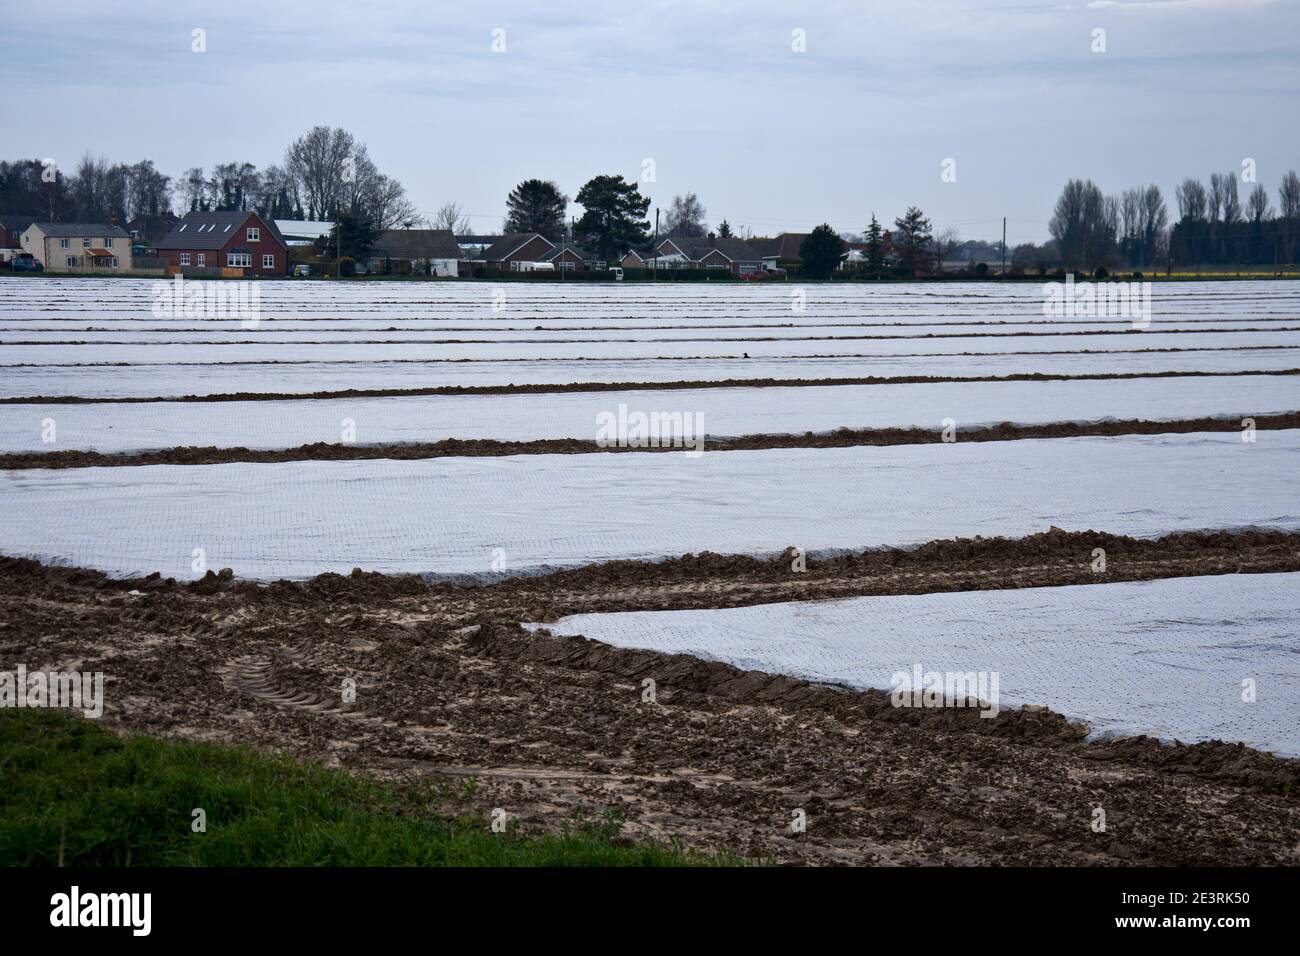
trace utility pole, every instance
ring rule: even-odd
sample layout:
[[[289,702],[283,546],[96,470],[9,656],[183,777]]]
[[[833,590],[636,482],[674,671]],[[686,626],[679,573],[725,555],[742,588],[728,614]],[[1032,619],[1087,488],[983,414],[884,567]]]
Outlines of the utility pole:
[[[1002,262],[1000,274],[1000,278],[1005,278],[1006,274],[1006,217],[1003,217],[1002,226]]]
[[[654,265],[652,276],[657,281],[658,257],[658,252],[657,247],[658,243],[659,225],[660,212],[659,207],[655,207],[655,232],[652,253]]]
[[[341,216],[336,210],[336,278],[341,278]]]

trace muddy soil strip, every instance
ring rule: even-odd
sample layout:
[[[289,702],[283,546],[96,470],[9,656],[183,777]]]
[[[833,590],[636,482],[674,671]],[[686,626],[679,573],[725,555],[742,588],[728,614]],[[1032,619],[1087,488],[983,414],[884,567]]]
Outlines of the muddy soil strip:
[[[585,611],[704,606],[835,596],[1038,586],[1196,574],[1300,570],[1300,536],[1276,533],[1182,534],[1149,541],[1056,530],[1029,538],[944,541],[813,562],[797,575],[788,561],[701,555],[655,564],[623,562],[473,588],[379,574],[324,575],[307,582],[258,585],[221,573],[187,584],[153,578],[113,582],[96,572],[0,558],[0,659],[33,667],[59,664],[106,672],[105,719],[115,726],[169,737],[227,740],[291,752],[382,776],[425,781],[455,813],[484,818],[499,806],[522,832],[553,831],[612,812],[628,836],[648,835],[790,863],[1292,865],[1300,864],[1300,764],[1221,742],[1169,747],[1146,738],[1087,743],[1082,728],[1040,708],[1007,711],[988,721],[967,710],[896,709],[882,692],[861,693],[686,657],[618,649],[586,640],[525,634],[515,623]],[[344,678],[356,680],[356,703],[341,707],[339,689]],[[1105,576],[1089,568],[1095,547],[1108,550]],[[790,832],[793,810],[806,813],[807,832]],[[1092,832],[1095,807],[1106,809],[1106,832]],[[644,699],[645,680],[654,680],[655,701]]]
[[[427,330],[433,332],[529,331],[568,332],[703,330],[767,329],[873,328],[952,327],[1049,326],[1064,324],[1079,326],[1132,326],[1132,319],[1070,319],[1067,323],[1059,319],[998,319],[986,321],[866,322],[841,322],[714,324],[627,325],[526,326],[527,317],[479,317],[477,326],[445,326]],[[156,333],[229,331],[232,335],[243,330],[194,325],[109,327],[92,324],[98,320],[80,318],[0,317],[0,333],[24,333],[32,331],[102,332],[119,331],[126,333],[151,332]],[[1280,322],[1295,321],[1300,316],[1283,316],[1276,318],[1219,316],[1208,318],[1183,317],[1162,319],[1159,326],[1154,325],[1146,331],[1161,332],[1204,331],[1213,332],[1261,331],[1280,331],[1279,327],[1190,329],[1164,328],[1163,322],[1177,325],[1266,321]],[[281,324],[350,321],[345,319],[329,319],[306,316],[290,318],[261,317],[261,327],[274,330]],[[378,332],[421,331],[417,329],[395,325],[357,329],[349,324],[301,331],[308,332],[338,332],[355,331]],[[55,322],[84,323],[86,328],[66,330],[55,328],[7,328],[8,323]],[[398,322],[455,321],[451,319],[431,319],[404,317],[393,320]],[[491,322],[520,323],[512,330],[509,326],[493,328]],[[138,319],[107,318],[97,321],[112,322],[145,321]],[[48,339],[33,342],[8,344],[49,344]],[[378,323],[376,319],[361,319],[352,321]],[[92,344],[102,340],[93,340],[82,344]]]
[[[735,361],[743,359],[732,354],[719,355],[661,356],[550,357],[454,358],[299,359],[228,361],[129,362],[34,362],[0,363],[0,369],[111,368],[262,367],[313,365],[469,365],[523,362],[547,364],[604,363],[614,361],[626,363],[693,362]],[[812,360],[840,361],[854,359],[892,360],[910,358],[939,358],[946,359],[1018,356],[1101,356],[1185,353],[1230,353],[1260,351],[1288,351],[1300,349],[1300,345],[1257,345],[1251,346],[1125,349],[1121,350],[1089,349],[989,352],[903,353],[829,353],[755,356],[753,361]],[[467,344],[480,345],[493,343],[473,342]]]
[[[966,338],[1143,335],[1145,330],[1128,329],[1124,330],[1066,331],[927,333],[923,335],[830,335],[715,337],[700,336],[655,338],[650,337],[631,340],[600,338],[563,338],[552,336],[541,338],[477,339],[439,338],[415,339],[348,339],[326,340],[301,339],[285,340],[246,339],[238,340],[190,340],[171,342],[136,340],[0,340],[2,346],[81,346],[104,345],[159,346],[298,345],[354,345],[387,344],[409,345],[544,344],[620,343],[624,341],[642,343],[715,342],[719,343],[754,342],[851,341],[866,340],[895,341]],[[1155,329],[1155,334],[1231,334],[1265,332],[1298,332],[1300,327],[1285,326],[1269,328]],[[539,328],[533,331],[559,331]]]
[[[0,453],[0,470],[43,468],[49,469],[177,464],[192,465],[240,462],[331,461],[379,459],[414,460],[443,457],[496,457],[522,455],[679,452],[692,444],[654,447],[620,447],[599,445],[594,441],[572,438],[507,441],[488,439],[446,439],[435,442],[397,443],[368,445],[316,443],[291,448],[251,450],[243,447],[185,446],[142,452],[108,453],[78,450]],[[1011,424],[957,430],[956,440],[967,442],[1013,441],[1050,438],[1241,431],[1241,420],[1205,417],[1172,421],[1116,420],[1087,423]],[[827,433],[751,435],[707,440],[702,447],[709,451],[723,451],[926,444],[944,441],[942,430],[914,428],[842,429]],[[1300,411],[1284,414],[1253,417],[1256,430],[1300,429]]]
[[[1284,370],[1197,371],[1064,374],[1038,373],[1016,373],[1003,376],[873,376],[808,379],[778,379],[774,378],[705,380],[555,383],[326,390],[304,393],[282,392],[245,392],[171,396],[28,396],[0,397],[0,404],[119,404],[309,400],[456,395],[537,394],[644,390],[666,391],[721,388],[808,387],[846,385],[879,385],[982,382],[1119,380],[1140,378],[1217,377],[1265,375],[1300,376],[1298,367]]]

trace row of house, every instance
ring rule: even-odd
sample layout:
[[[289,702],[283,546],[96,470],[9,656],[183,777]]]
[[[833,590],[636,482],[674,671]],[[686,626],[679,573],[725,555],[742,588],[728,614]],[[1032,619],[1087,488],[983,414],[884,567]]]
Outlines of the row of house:
[[[153,266],[175,273],[282,276],[290,272],[290,246],[314,244],[328,237],[333,223],[278,222],[247,211],[194,211],[169,222],[151,222],[130,233],[113,224],[50,223],[0,216],[0,248],[30,253],[44,268],[61,271],[95,270],[126,271],[133,269],[133,240],[152,240]],[[574,271],[605,270],[613,264],[624,268],[720,270],[735,276],[765,273],[798,266],[805,233],[785,233],[772,239],[753,241],[712,235],[696,238],[668,237],[657,240],[647,251],[629,250],[612,263],[574,242],[553,241],[537,233],[456,236],[450,230],[400,229],[383,231],[357,271],[370,274],[405,273],[435,276],[468,276],[477,272]],[[846,268],[862,257],[860,250],[845,242],[843,255]],[[143,230],[159,232],[169,226],[161,238],[141,236]]]

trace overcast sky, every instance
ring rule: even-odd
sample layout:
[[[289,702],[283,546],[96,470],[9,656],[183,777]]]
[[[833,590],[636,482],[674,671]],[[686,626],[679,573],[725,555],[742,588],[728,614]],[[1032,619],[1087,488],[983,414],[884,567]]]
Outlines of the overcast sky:
[[[1252,157],[1273,200],[1281,173],[1300,166],[1300,14],[1296,0],[1102,0],[1093,3],[791,0],[643,0],[611,4],[548,2],[354,2],[186,4],[143,0],[122,4],[66,2],[9,5],[0,21],[0,156],[52,158],[67,170],[86,149],[120,162],[151,158],[167,174],[233,160],[278,164],[288,142],[315,124],[343,125],[366,143],[380,169],[400,179],[414,203],[429,214],[447,199],[462,203],[479,232],[499,230],[508,189],[524,178],[554,179],[571,197],[592,174],[617,173],[640,179],[651,158],[656,180],[641,185],[659,206],[686,190],[698,193],[714,225],[723,218],[761,234],[804,230],[821,221],[860,232],[873,209],[886,222],[916,203],[941,227],[955,224],[966,238],[997,238],[1006,215],[1009,241],[1042,240],[1055,197],[1068,177],[1093,177],[1107,192],[1155,181],[1174,207],[1172,188],[1183,176],[1233,170]],[[206,53],[191,53],[193,29],[206,30]],[[947,158],[955,159],[956,182],[940,179]],[[505,52],[492,52],[493,30],[504,30]],[[1105,29],[1105,53],[1093,52],[1095,29]],[[807,52],[795,52],[796,29],[803,31]]]

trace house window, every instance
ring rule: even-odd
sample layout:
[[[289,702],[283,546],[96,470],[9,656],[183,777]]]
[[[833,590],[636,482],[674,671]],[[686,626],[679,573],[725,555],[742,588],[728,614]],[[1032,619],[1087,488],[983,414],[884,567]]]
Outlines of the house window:
[[[191,257],[190,253],[182,252],[179,257],[179,264],[182,266],[189,266],[191,263]]]
[[[260,241],[260,227],[249,227],[247,230],[247,241],[254,242]]]
[[[563,260],[558,263],[559,271],[575,271],[575,263],[571,261]]]
[[[66,237],[59,240],[60,248],[65,248],[63,249],[69,248],[69,241]]]
[[[206,253],[197,253],[196,256],[196,264],[201,267],[206,265]]]
[[[83,248],[89,248],[91,244],[91,240],[88,238],[82,238],[82,244]]]
[[[68,267],[76,267],[77,263],[77,257],[73,256],[66,256],[66,263]]]
[[[262,258],[262,266],[266,269],[275,269],[275,256],[272,254],[264,254]]]
[[[252,263],[252,257],[251,253],[239,253],[233,252],[227,254],[228,266],[234,268],[251,267]]]
[[[520,261],[516,260],[511,260],[510,265],[511,271],[520,271],[521,265]]]
[[[105,248],[111,248],[113,244],[113,237],[107,237],[104,242]]]

